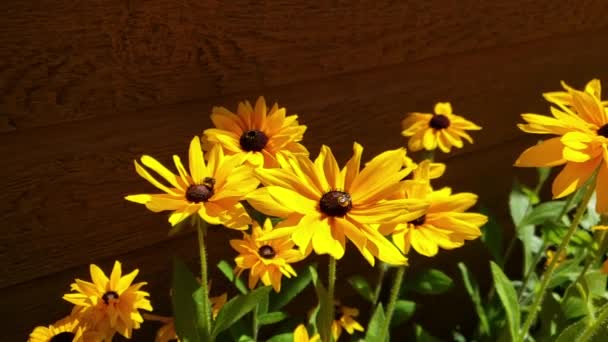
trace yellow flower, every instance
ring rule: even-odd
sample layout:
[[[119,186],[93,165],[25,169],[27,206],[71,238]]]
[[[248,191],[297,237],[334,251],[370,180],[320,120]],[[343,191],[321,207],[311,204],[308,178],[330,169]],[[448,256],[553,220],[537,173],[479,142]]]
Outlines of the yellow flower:
[[[528,123],[517,126],[526,133],[558,135],[525,150],[515,162],[515,166],[522,167],[551,167],[565,164],[564,168],[555,179],[552,186],[553,198],[560,198],[570,194],[582,186],[599,167],[599,171],[596,181],[597,202],[596,209],[599,213],[608,213],[608,151],[608,109],[600,98],[601,87],[599,80],[593,80],[587,84],[584,91],[575,90],[562,83],[567,92],[553,92],[544,94],[546,99],[557,107],[550,107],[553,117],[535,114],[522,114],[523,119]]]
[[[365,330],[353,317],[357,317],[359,313],[358,309],[345,306],[338,304],[335,307],[335,319],[333,320],[331,329],[334,340],[338,341],[343,329],[347,331],[351,336],[355,330],[362,332]]]
[[[78,319],[74,316],[68,316],[47,327],[43,326],[36,327],[29,336],[28,342],[58,342],[62,341],[73,342],[93,341],[90,339],[85,339],[83,332],[84,330]]]
[[[216,144],[222,145],[227,154],[234,154],[243,155],[248,163],[254,166],[277,167],[276,156],[288,152],[307,156],[308,152],[305,147],[298,142],[302,140],[303,135],[306,130],[306,126],[298,124],[297,115],[286,116],[286,109],[278,107],[276,103],[268,110],[264,97],[259,97],[254,109],[248,101],[239,103],[236,115],[223,107],[214,107],[210,118],[216,127],[203,131],[203,146],[206,151]]]
[[[412,246],[419,253],[426,256],[435,256],[438,252],[438,248],[450,249],[461,247],[465,240],[472,240],[478,238],[481,234],[479,227],[487,223],[487,217],[481,214],[464,212],[476,204],[477,196],[472,193],[464,193],[452,194],[450,188],[446,187],[435,191],[429,183],[431,175],[431,162],[423,161],[416,170],[413,180],[408,180],[400,194],[401,198],[407,198],[429,203],[428,211],[423,216],[404,222],[392,223],[380,225],[379,230],[384,235],[392,234],[393,243],[406,255]]]
[[[294,334],[293,342],[315,342],[320,341],[320,336],[317,334],[309,338],[308,332],[305,326],[306,325],[301,324],[295,329]]]
[[[548,267],[553,260],[553,259],[555,256],[555,251],[550,249],[547,249],[546,254],[546,258],[545,267]],[[561,253],[559,258],[557,259],[556,263],[556,267],[558,266],[566,260],[566,255],[565,253]]]
[[[268,215],[285,218],[274,231],[267,234],[263,239],[268,240],[289,236],[300,249],[308,253],[312,247],[317,254],[328,254],[337,259],[341,259],[345,251],[346,239],[352,241],[369,263],[374,265],[374,256],[390,264],[406,264],[406,259],[389,241],[370,225],[395,220],[410,220],[422,215],[426,207],[417,201],[407,199],[385,200],[402,188],[401,181],[411,170],[402,170],[404,149],[400,149],[384,152],[366,164],[365,168],[359,172],[362,148],[358,143],[354,143],[354,154],[341,171],[331,151],[327,146],[322,146],[320,154],[313,164],[307,157],[295,156],[278,159],[282,169],[256,169],[254,172],[265,186],[248,195],[246,199],[257,210]]]
[[[175,175],[152,157],[145,155],[141,158],[141,163],[156,172],[170,185],[168,186],[158,181],[144,168],[135,160],[135,166],[137,173],[159,189],[165,192],[164,194],[142,194],[125,196],[127,200],[145,205],[150,210],[154,212],[169,210],[174,211],[169,217],[169,222],[174,226],[196,212],[204,221],[214,225],[223,225],[229,228],[240,229],[247,229],[250,219],[244,207],[239,202],[245,194],[253,190],[259,185],[259,181],[253,176],[249,167],[242,165],[243,160],[237,156],[225,157],[221,145],[217,145],[209,152],[207,164],[204,160],[199,138],[194,137],[190,143],[189,152],[189,174],[185,169],[179,157],[174,154],[173,159],[179,174]]]
[[[449,102],[441,102],[436,104],[434,110],[436,114],[414,112],[409,114],[402,122],[402,135],[410,138],[408,142],[408,148],[413,151],[418,151],[424,149],[429,150],[435,150],[438,146],[441,151],[446,153],[450,152],[452,147],[463,148],[463,138],[471,143],[474,141],[464,130],[480,130],[481,128],[472,122],[452,113],[452,108]]]
[[[131,285],[139,270],[135,270],[123,277],[120,262],[116,261],[109,279],[100,268],[95,265],[90,265],[90,272],[93,283],[76,279],[70,290],[78,292],[63,295],[63,299],[74,304],[73,314],[80,318],[86,327],[99,332],[109,340],[116,332],[129,339],[133,329],[139,329],[143,319],[138,309],[153,311],[148,298],[149,294],[139,289],[147,283],[143,282]]]
[[[227,300],[227,293],[220,294],[222,295],[211,297],[209,299],[211,304],[212,316],[215,319],[217,316],[222,307],[226,304]]]
[[[254,221],[251,234],[244,233],[244,238],[230,240],[230,244],[239,254],[235,259],[236,265],[235,272],[240,275],[245,269],[250,269],[248,287],[253,289],[261,278],[264,285],[272,285],[276,292],[280,292],[281,286],[281,277],[284,275],[289,278],[297,274],[290,264],[302,260],[304,256],[301,251],[294,249],[294,244],[289,238],[283,237],[263,242],[257,240],[272,232],[273,228],[270,219],[265,220],[263,229]]]

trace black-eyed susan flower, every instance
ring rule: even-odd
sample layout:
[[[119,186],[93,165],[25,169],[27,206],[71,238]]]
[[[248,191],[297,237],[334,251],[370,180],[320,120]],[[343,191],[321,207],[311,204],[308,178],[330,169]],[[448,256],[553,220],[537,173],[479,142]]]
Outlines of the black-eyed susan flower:
[[[336,304],[334,308],[335,319],[332,322],[331,330],[334,341],[338,341],[339,338],[343,330],[346,330],[348,334],[352,335],[356,331],[364,332],[364,329],[354,318],[359,315],[359,310],[355,308],[350,307],[338,304]]]
[[[301,324],[299,325],[298,325],[293,334],[293,341],[296,342],[316,342],[320,341],[320,335],[316,334],[310,338],[309,335],[305,325]]]
[[[268,240],[289,236],[300,249],[307,252],[312,248],[318,254],[328,254],[337,259],[343,258],[347,239],[352,241],[369,263],[373,265],[375,257],[390,264],[406,264],[406,259],[389,241],[370,225],[395,220],[411,220],[421,215],[427,207],[416,200],[405,199],[387,200],[402,188],[401,180],[411,171],[402,169],[404,149],[398,149],[382,153],[369,162],[360,170],[362,147],[355,142],[354,154],[341,171],[330,149],[324,145],[314,163],[306,157],[294,156],[278,159],[282,169],[257,169],[253,171],[265,186],[248,195],[246,199],[257,210],[268,215],[285,218],[274,231],[267,234],[263,239]]]
[[[77,292],[65,294],[62,298],[75,305],[72,314],[79,318],[84,326],[91,330],[99,332],[104,338],[109,339],[117,332],[127,338],[131,338],[132,330],[138,329],[144,320],[139,310],[153,311],[150,302],[147,298],[149,294],[139,289],[147,283],[143,282],[131,284],[139,272],[137,269],[126,275],[122,276],[122,270],[120,262],[116,261],[109,278],[104,273],[97,265],[90,265],[91,282],[76,279],[75,283],[71,284],[71,290]]]
[[[567,92],[553,92],[545,94],[545,98],[555,106],[550,108],[552,117],[538,114],[522,114],[522,118],[528,123],[517,125],[524,132],[536,134],[552,134],[557,136],[546,140],[524,151],[515,162],[515,166],[522,167],[549,167],[565,165],[552,184],[553,198],[560,198],[568,195],[578,189],[599,169],[596,181],[596,192],[597,196],[596,209],[599,213],[608,213],[608,155],[608,110],[605,103],[600,100],[601,87],[599,80],[591,80],[583,92],[572,88],[562,83]]]
[[[243,239],[236,239],[230,240],[230,244],[239,254],[235,259],[236,266],[234,271],[240,275],[244,270],[249,269],[249,278],[248,285],[251,290],[256,286],[260,279],[265,286],[271,285],[276,292],[279,292],[281,288],[281,279],[283,275],[289,278],[297,274],[290,264],[301,260],[305,257],[300,250],[294,249],[294,243],[287,237],[282,237],[262,242],[257,240],[272,232],[273,228],[270,220],[266,219],[264,223],[263,229],[254,221],[251,234],[244,233]]]
[[[35,328],[29,336],[28,342],[82,342],[95,341],[90,338],[85,339],[84,332],[84,328],[76,316],[68,316],[49,326],[39,326]]]
[[[277,167],[276,156],[288,152],[304,155],[308,155],[306,148],[298,142],[302,139],[306,126],[298,124],[297,115],[286,116],[286,108],[280,108],[276,103],[268,110],[264,97],[259,97],[254,107],[247,101],[239,103],[236,115],[223,107],[213,107],[211,119],[216,128],[207,129],[203,133],[203,146],[206,151],[216,144],[222,145],[227,154],[234,154],[243,155],[248,164],[255,166]]]
[[[145,155],[141,158],[142,167],[136,160],[135,165],[137,173],[156,187],[166,193],[160,194],[142,194],[125,196],[127,200],[145,205],[150,211],[157,212],[169,210],[174,212],[168,217],[172,227],[195,213],[210,224],[221,225],[236,229],[247,229],[250,219],[244,207],[239,202],[245,194],[253,190],[259,185],[259,181],[252,175],[250,167],[242,165],[243,159],[238,156],[225,156],[221,145],[216,145],[208,154],[208,162],[204,160],[199,138],[195,136],[190,143],[189,152],[189,173],[184,167],[179,157],[174,154],[173,159],[179,175],[174,174],[152,157]],[[168,185],[160,182],[153,177],[143,166],[153,170],[165,180]]]
[[[487,222],[487,217],[481,214],[465,212],[476,204],[477,196],[472,193],[462,193],[452,194],[451,189],[447,187],[434,191],[430,183],[431,167],[429,161],[423,161],[417,168],[413,180],[408,180],[400,193],[401,197],[425,202],[429,204],[428,208],[425,214],[412,220],[401,222],[380,225],[379,230],[384,235],[391,234],[393,242],[404,254],[408,253],[411,246],[419,253],[429,257],[437,254],[439,247],[446,249],[452,249],[463,246],[465,240],[472,240],[478,238],[481,234],[480,227]]]
[[[402,136],[409,137],[408,148],[413,151],[418,151],[424,149],[431,151],[438,147],[443,153],[449,153],[452,147],[463,148],[463,138],[470,143],[474,142],[465,130],[480,130],[481,128],[472,122],[452,113],[452,108],[450,102],[440,102],[435,105],[434,114],[413,112],[409,114],[402,122]]]

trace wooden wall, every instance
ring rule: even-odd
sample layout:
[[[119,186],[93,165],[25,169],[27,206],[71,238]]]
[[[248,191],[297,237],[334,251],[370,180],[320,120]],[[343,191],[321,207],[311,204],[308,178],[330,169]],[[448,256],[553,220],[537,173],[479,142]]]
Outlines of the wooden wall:
[[[444,182],[459,191],[479,192],[482,203],[503,216],[506,197],[515,172],[511,165],[518,154],[538,138],[523,135],[515,126],[521,112],[548,112],[541,92],[560,89],[560,79],[579,87],[595,76],[608,83],[608,0],[500,1],[456,0],[400,1],[310,1],[74,0],[25,0],[0,2],[0,153],[2,157],[0,204],[0,314],[5,341],[22,341],[34,326],[58,319],[70,309],[61,299],[73,277],[87,277],[88,264],[94,262],[108,268],[116,257],[124,262],[126,269],[141,268],[141,279],[149,281],[155,306],[167,313],[170,255],[177,254],[192,260],[196,252],[192,233],[169,238],[165,215],[148,213],[143,207],[122,200],[124,195],[153,189],[133,171],[132,160],[147,152],[167,162],[172,154],[186,154],[188,141],[209,126],[210,107],[220,104],[235,109],[237,101],[264,95],[270,101],[278,101],[309,127],[304,142],[315,156],[321,144],[329,144],[343,162],[349,155],[353,140],[363,144],[367,158],[383,150],[401,146],[400,121],[407,111],[430,111],[434,102],[451,100],[455,109],[485,128],[474,135],[476,143],[443,158],[450,165]],[[440,334],[457,325],[471,329],[473,311],[460,291],[440,298],[450,310],[440,321],[433,319],[432,308],[423,307],[417,318]],[[431,260],[417,258],[413,271],[434,264],[456,276],[455,259],[472,261],[482,276],[488,275],[483,245],[476,243]],[[235,234],[220,231],[210,233],[211,261],[233,257],[225,241]],[[360,259],[354,252],[340,268],[342,278],[352,272]],[[151,323],[136,340],[148,340],[155,326]]]

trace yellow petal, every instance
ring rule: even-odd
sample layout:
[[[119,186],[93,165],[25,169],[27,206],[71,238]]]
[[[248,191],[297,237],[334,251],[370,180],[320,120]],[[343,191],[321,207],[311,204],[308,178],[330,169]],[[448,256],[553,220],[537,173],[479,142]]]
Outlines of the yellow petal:
[[[575,91],[571,91],[573,103],[575,109],[578,115],[588,122],[600,127],[604,124],[604,109],[598,98],[596,98],[589,94],[585,92]]]
[[[200,140],[198,137],[194,137],[191,141],[189,151],[189,162],[190,174],[195,184],[201,184],[204,178],[208,176],[206,171],[206,167],[203,156],[202,149],[200,144]]]
[[[340,175],[340,170],[336,160],[330,148],[325,145],[322,145],[320,153],[324,155],[322,168],[331,189],[344,189],[344,181]]]
[[[389,184],[392,182],[396,183],[393,177],[400,177],[395,175],[401,170],[405,150],[401,148],[384,152],[375,157],[369,162],[365,166],[354,180],[349,190],[354,202],[358,203],[378,192],[378,186]]]
[[[140,270],[136,269],[135,270],[128,274],[120,278],[117,283],[116,290],[119,294],[123,293],[131,284],[139,272],[139,271]]]
[[[170,188],[161,183],[148,173],[148,171],[137,163],[137,161],[134,161],[135,168],[137,173],[143,178],[159,189],[167,193],[175,196],[179,196],[181,191],[175,188]]]
[[[452,108],[450,103],[448,102],[437,102],[434,108],[434,112],[437,114],[450,115],[452,114]]]
[[[153,170],[166,180],[175,188],[179,188],[185,191],[187,188],[185,187],[183,182],[180,182],[180,177],[174,174],[165,167],[159,162],[155,159],[147,155],[141,156],[141,161],[143,165]]]
[[[602,163],[597,177],[596,190],[596,211],[602,215],[608,215],[608,166],[605,165],[605,163]]]
[[[412,229],[410,233],[411,235],[411,246],[419,253],[426,256],[431,257],[437,254],[438,250],[438,246],[432,237],[427,235],[425,229],[416,228],[418,229]]]
[[[219,129],[233,132],[237,134],[243,134],[243,127],[241,126],[241,122],[238,116],[230,112],[226,109],[222,107],[213,107],[210,117],[214,125]]]
[[[260,96],[256,102],[252,120],[253,128],[260,130],[264,129],[266,125],[266,118],[267,108],[265,100],[263,96]]]
[[[344,189],[349,190],[354,180],[359,173],[360,169],[360,164],[363,147],[359,144],[355,142],[353,145],[353,155],[346,164],[344,168],[345,170],[344,185]]]
[[[590,142],[594,139],[590,135],[582,133],[583,132],[574,131],[573,132],[569,132],[562,136],[560,140],[564,146],[566,146],[576,150],[582,150],[587,148],[589,142]]]
[[[359,225],[359,227],[368,239],[367,246],[371,253],[381,260],[389,264],[396,265],[402,265],[407,264],[407,260],[395,246],[377,231],[368,226],[369,225]]]
[[[579,163],[569,162],[554,180],[552,187],[553,198],[560,198],[568,195],[580,187],[590,177],[600,161],[600,158],[596,158],[583,163]]]
[[[326,218],[309,222],[309,229],[313,230],[314,232],[312,236],[312,244],[316,254],[329,254],[337,259],[341,259],[344,254],[344,248],[332,235],[332,229]]]
[[[425,149],[431,151],[429,150],[434,150],[437,146],[437,142],[436,133],[434,129],[428,128],[425,132],[422,138],[423,140],[422,142]]]
[[[423,139],[424,135],[427,130],[425,128],[424,130],[420,130],[413,135],[408,141],[408,150],[415,152],[423,149]]]
[[[106,291],[109,280],[107,276],[105,274],[97,265],[91,264],[90,267],[90,272],[93,283],[97,286],[100,291]]]
[[[268,193],[275,201],[277,203],[283,207],[289,208],[293,212],[304,214],[312,214],[317,213],[318,202],[311,199],[303,196],[296,192],[288,189],[276,186],[267,186],[266,188]]]
[[[566,161],[571,162],[580,163],[585,162],[591,159],[591,157],[589,154],[569,148],[570,147],[564,147],[563,151],[563,157]]]
[[[177,225],[180,222],[187,218],[194,213],[199,209],[200,205],[194,205],[192,204],[177,210],[170,214],[169,219],[170,224],[173,226]]]
[[[306,327],[302,324],[301,324],[295,329],[294,334],[294,341],[292,342],[309,342],[309,336]]]
[[[266,188],[260,188],[250,193],[245,197],[248,202],[257,210],[265,214],[271,216],[284,218],[294,211],[278,203],[273,198],[268,192]]]
[[[185,169],[182,162],[181,161],[180,157],[176,155],[173,155],[173,160],[176,167],[184,185],[189,185],[194,184],[193,180],[192,179]]]
[[[137,203],[145,204],[148,209],[154,212],[159,212],[167,210],[176,210],[181,209],[190,204],[182,197],[180,198],[166,194],[140,194],[138,195],[134,195],[126,196],[125,199]]]
[[[565,163],[562,152],[563,148],[563,145],[559,137],[549,139],[529,148],[523,152],[515,162],[515,166],[520,167],[543,167],[559,165]]]

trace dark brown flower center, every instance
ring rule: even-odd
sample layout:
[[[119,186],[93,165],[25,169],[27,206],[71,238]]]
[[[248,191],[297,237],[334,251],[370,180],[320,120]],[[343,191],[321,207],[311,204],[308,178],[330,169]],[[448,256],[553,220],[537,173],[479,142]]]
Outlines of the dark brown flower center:
[[[248,151],[259,151],[263,150],[266,145],[268,141],[268,138],[264,132],[257,130],[250,130],[243,133],[240,138],[239,142],[243,150]]]
[[[52,337],[49,342],[73,342],[73,340],[75,336],[75,334],[71,332],[62,332]]]
[[[338,321],[343,315],[341,307],[338,305],[334,305],[334,320]]]
[[[114,291],[109,291],[105,293],[104,293],[102,297],[103,302],[107,305],[109,304],[111,300],[117,300],[119,297],[118,293]]]
[[[320,200],[320,211],[329,216],[338,217],[343,217],[352,207],[352,199],[349,193],[334,190],[328,192],[324,194]]]
[[[429,124],[431,128],[438,129],[444,129],[450,126],[450,121],[448,117],[444,115],[440,114],[436,115],[433,115],[432,119],[431,119]]]
[[[426,215],[423,215],[413,220],[408,222],[409,224],[413,224],[415,226],[419,226],[424,224],[426,219]]]
[[[194,203],[205,202],[211,197],[213,196],[213,188],[216,180],[210,177],[206,177],[201,184],[195,185],[191,185],[187,190],[185,195],[187,200]]]
[[[271,246],[267,245],[264,245],[259,248],[258,253],[262,258],[266,259],[270,259],[274,258],[276,254],[274,250]]]
[[[608,138],[608,124],[606,124],[602,126],[602,127],[598,129],[597,134],[604,137]]]

